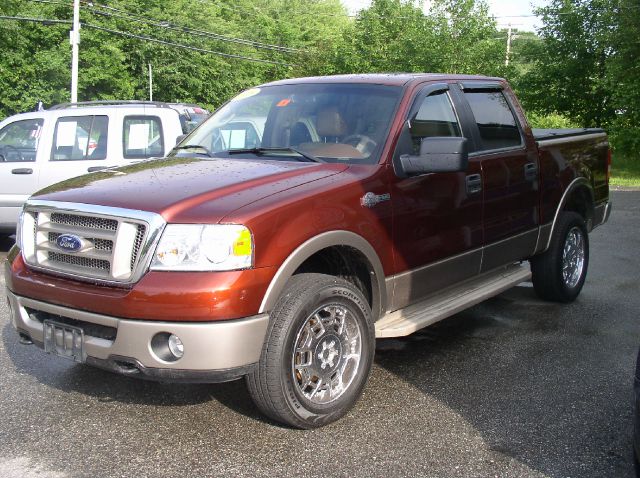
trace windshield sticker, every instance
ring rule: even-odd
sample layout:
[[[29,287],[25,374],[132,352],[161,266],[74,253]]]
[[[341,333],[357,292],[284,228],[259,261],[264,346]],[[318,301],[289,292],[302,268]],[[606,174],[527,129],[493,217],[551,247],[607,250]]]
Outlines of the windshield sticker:
[[[289,98],[284,98],[286,99],[283,99],[276,104],[277,107],[284,107],[290,104],[293,101]]]
[[[229,101],[239,101],[256,95],[260,93],[262,89],[258,88],[251,88],[253,89],[249,89],[242,92],[232,99]]]

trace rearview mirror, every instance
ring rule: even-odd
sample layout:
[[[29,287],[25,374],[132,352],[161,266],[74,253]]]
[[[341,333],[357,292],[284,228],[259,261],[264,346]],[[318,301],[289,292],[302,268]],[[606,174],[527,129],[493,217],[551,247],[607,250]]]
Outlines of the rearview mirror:
[[[459,172],[466,171],[468,164],[468,152],[467,139],[462,137],[426,137],[421,140],[420,153],[418,156],[410,155],[403,155],[399,157],[404,173],[408,175],[418,175],[430,173]]]

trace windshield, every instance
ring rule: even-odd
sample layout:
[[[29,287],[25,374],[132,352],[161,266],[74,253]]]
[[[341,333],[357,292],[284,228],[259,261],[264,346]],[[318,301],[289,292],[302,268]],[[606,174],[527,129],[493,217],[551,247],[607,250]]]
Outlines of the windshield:
[[[199,128],[186,138],[171,154],[183,156],[198,154],[221,157],[230,151],[235,151],[234,157],[254,157],[258,155],[276,159],[291,159],[296,151],[325,161],[373,164],[378,162],[380,153],[401,92],[401,87],[363,84],[296,84],[255,88],[244,91],[216,112]]]

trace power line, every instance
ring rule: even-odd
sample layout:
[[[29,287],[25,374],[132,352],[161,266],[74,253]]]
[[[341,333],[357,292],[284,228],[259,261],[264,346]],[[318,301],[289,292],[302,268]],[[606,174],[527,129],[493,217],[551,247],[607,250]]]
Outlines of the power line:
[[[294,48],[258,42],[241,38],[235,38],[189,27],[165,22],[160,22],[144,19],[128,13],[123,14],[115,13],[111,13],[99,10],[91,4],[87,2],[82,2],[89,8],[89,12],[95,15],[100,15],[109,17],[122,18],[130,21],[147,24],[159,28],[178,31],[182,33],[190,33],[194,35],[207,37],[216,40],[250,46],[255,48],[278,51],[288,53],[308,52]],[[108,8],[109,10],[120,11],[105,5],[101,5],[100,8]]]
[[[229,36],[176,24],[170,22],[133,14],[124,10],[106,5],[94,3],[90,1],[81,0],[81,3],[88,9],[87,11],[94,14],[109,17],[120,18],[140,23],[148,24],[160,28],[178,31],[182,33],[191,33],[195,35],[208,37],[217,40],[250,46],[260,49],[264,49],[292,53],[309,53],[308,51],[291,47],[265,43],[253,40]],[[33,2],[62,5],[60,6],[71,7],[66,3],[54,0],[29,0]],[[97,8],[105,9],[116,13],[112,13],[101,10]]]
[[[48,19],[27,17],[9,16],[0,16],[0,20],[7,20],[29,22],[47,24],[72,24],[71,20]]]
[[[229,58],[240,59],[261,63],[278,65],[291,67],[296,65],[272,60],[268,60],[221,52],[213,50],[205,49],[182,44],[130,33],[82,22],[82,26],[87,28],[104,31],[109,33],[152,42],[183,49],[216,55]]]

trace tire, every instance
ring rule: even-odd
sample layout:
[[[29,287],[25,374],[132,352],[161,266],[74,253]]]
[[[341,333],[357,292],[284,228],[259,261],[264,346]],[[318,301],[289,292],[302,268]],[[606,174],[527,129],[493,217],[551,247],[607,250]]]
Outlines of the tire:
[[[293,275],[272,312],[260,360],[255,369],[245,378],[252,399],[260,410],[273,420],[298,428],[307,429],[321,427],[337,420],[347,413],[361,395],[371,370],[375,348],[375,334],[370,308],[362,292],[349,282],[340,278],[312,273]]]
[[[574,301],[583,287],[587,272],[589,259],[589,244],[587,231],[583,217],[574,212],[567,211],[560,213],[547,251],[531,259],[532,279],[535,291],[540,298],[551,301],[568,303]]]

